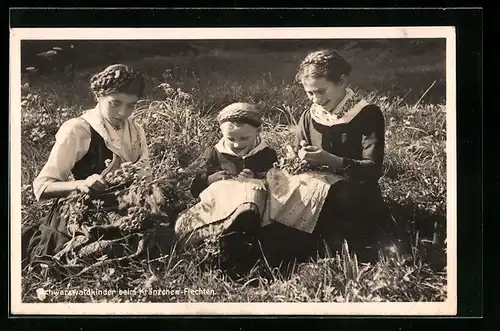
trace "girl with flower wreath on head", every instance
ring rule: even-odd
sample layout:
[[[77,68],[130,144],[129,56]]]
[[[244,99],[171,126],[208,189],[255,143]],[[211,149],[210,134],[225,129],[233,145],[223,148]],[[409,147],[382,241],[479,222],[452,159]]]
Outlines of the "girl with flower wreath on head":
[[[378,241],[386,242],[382,233],[376,230],[385,227],[388,216],[378,182],[382,174],[385,144],[385,126],[383,113],[379,107],[368,102],[348,87],[348,78],[351,72],[351,65],[334,50],[326,49],[310,53],[303,59],[296,76],[297,82],[302,85],[312,105],[301,114],[296,133],[296,138],[289,157],[310,171],[294,175],[277,170],[270,172],[268,210],[267,217],[271,223],[263,232],[268,234],[263,236],[264,246],[275,247],[280,240],[276,240],[276,236],[287,236],[295,231],[314,239],[323,239],[332,251],[339,249],[345,240],[356,252],[361,259],[372,260],[378,256]],[[284,245],[276,250],[287,250]]]
[[[90,78],[90,86],[96,101],[95,107],[86,111],[83,115],[69,120],[62,124],[56,135],[56,139],[46,163],[33,183],[34,194],[37,200],[55,199],[53,206],[48,212],[46,218],[39,227],[28,227],[23,230],[23,266],[36,261],[50,262],[52,257],[62,251],[72,237],[68,222],[62,215],[61,199],[77,193],[85,193],[91,196],[97,196],[108,188],[109,184],[104,177],[126,164],[134,164],[146,178],[150,178],[151,172],[146,136],[142,127],[130,118],[136,107],[136,103],[143,94],[145,86],[144,77],[137,71],[123,64],[113,64]]]

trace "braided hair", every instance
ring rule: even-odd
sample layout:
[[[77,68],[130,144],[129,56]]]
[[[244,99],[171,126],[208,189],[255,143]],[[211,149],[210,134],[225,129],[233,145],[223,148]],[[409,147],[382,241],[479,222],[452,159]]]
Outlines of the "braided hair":
[[[217,116],[217,119],[220,125],[221,124],[228,122],[247,124],[251,125],[258,128],[262,125],[262,120],[260,110],[252,104],[241,102],[237,102],[229,105],[222,109]]]
[[[90,87],[96,98],[108,95],[111,93],[122,93],[136,95],[141,98],[144,92],[145,84],[143,75],[128,66],[121,64],[115,64],[108,67],[102,71],[92,76],[90,80]]]
[[[351,65],[340,55],[332,49],[325,49],[309,53],[301,63],[295,78],[298,83],[301,83],[303,79],[310,77],[314,78],[323,77],[334,83],[338,83],[343,75],[349,76],[352,69]]]

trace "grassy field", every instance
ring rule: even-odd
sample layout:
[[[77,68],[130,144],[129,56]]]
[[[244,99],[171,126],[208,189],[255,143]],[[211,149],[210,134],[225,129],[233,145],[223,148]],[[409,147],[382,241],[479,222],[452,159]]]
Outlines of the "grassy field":
[[[55,279],[48,270],[23,270],[23,302],[99,302],[199,301],[216,302],[284,301],[291,302],[329,301],[336,302],[394,301],[443,301],[446,297],[445,239],[446,229],[446,111],[444,103],[445,79],[445,60],[444,49],[413,55],[380,49],[362,50],[351,48],[342,52],[354,66],[351,83],[357,90],[382,108],[386,119],[387,139],[384,177],[380,181],[394,220],[401,230],[403,245],[410,247],[408,254],[382,255],[377,264],[362,264],[353,259],[346,246],[342,252],[313,261],[293,266],[293,270],[285,275],[277,270],[267,270],[269,277],[263,277],[261,271],[269,266],[258,265],[244,277],[232,279],[219,268],[216,252],[202,249],[175,253],[153,261],[137,261],[126,266],[109,264],[77,278]],[[195,161],[204,149],[219,139],[214,114],[224,106],[235,101],[256,102],[265,112],[264,137],[280,152],[292,136],[291,125],[308,106],[308,101],[300,86],[293,83],[296,67],[305,53],[297,52],[279,53],[214,51],[189,57],[165,57],[147,58],[130,64],[143,71],[148,77],[147,93],[134,117],[145,127],[156,176],[170,166],[185,167]],[[22,226],[41,221],[48,204],[35,202],[31,184],[46,160],[58,128],[66,120],[95,105],[88,87],[89,76],[102,68],[91,68],[69,74],[23,77],[22,102]],[[136,292],[111,296],[40,296],[41,292],[52,290],[91,289],[135,289]],[[179,288],[181,293],[160,296],[147,290]],[[210,290],[204,294],[184,293],[183,288]],[[175,91],[159,87],[163,83],[168,83]]]

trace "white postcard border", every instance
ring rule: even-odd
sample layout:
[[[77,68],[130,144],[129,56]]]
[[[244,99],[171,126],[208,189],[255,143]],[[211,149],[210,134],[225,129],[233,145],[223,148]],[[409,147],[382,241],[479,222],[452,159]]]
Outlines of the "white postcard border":
[[[11,28],[10,39],[10,188],[10,252],[11,261],[10,286],[11,314],[71,315],[251,315],[403,315],[407,316],[420,315],[454,315],[457,311],[457,290],[456,201],[457,197],[456,186],[457,175],[456,160],[456,44],[455,27],[385,27],[313,28],[309,27],[285,28],[33,28]],[[17,262],[21,260],[21,108],[21,77],[20,46],[21,40],[127,40],[240,39],[392,39],[395,38],[446,38],[446,44],[447,174],[447,298],[446,302],[378,303],[87,303],[21,303],[21,264]]]

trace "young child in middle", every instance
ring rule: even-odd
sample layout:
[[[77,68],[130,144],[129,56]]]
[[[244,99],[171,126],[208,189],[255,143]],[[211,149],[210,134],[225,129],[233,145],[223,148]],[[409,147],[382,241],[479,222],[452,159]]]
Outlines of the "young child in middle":
[[[217,117],[222,136],[218,143],[204,151],[202,168],[192,181],[191,190],[192,195],[200,198],[200,202],[181,215],[178,219],[175,226],[178,241],[183,247],[198,244],[206,239],[221,237],[223,247],[228,257],[233,260],[244,259],[245,252],[249,252],[253,237],[260,228],[261,219],[264,212],[267,195],[265,176],[277,160],[277,152],[269,147],[260,135],[262,123],[261,112],[253,104],[238,102],[229,105],[220,111]]]

